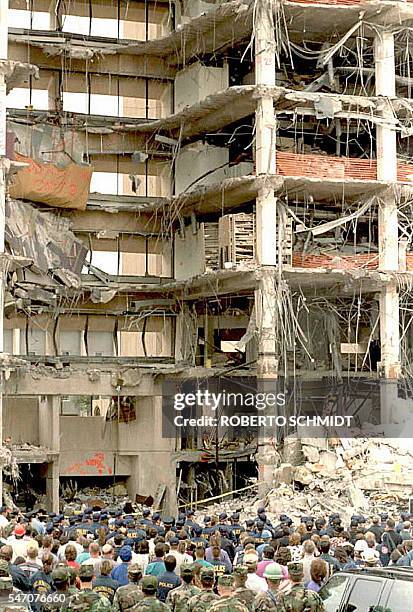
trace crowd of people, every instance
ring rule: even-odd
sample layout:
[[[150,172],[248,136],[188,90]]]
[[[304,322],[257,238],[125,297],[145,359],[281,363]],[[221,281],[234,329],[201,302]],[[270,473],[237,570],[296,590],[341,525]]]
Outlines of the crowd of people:
[[[136,513],[130,505],[124,509],[86,510],[79,514],[67,517],[37,510],[24,514],[0,507],[0,611],[31,610],[35,612],[58,610],[133,612],[167,610],[175,612],[263,612],[273,610],[284,612],[320,612],[325,609],[319,591],[333,573],[353,568],[383,565],[411,566],[413,562],[413,542],[411,517],[406,512],[397,523],[385,514],[368,519],[356,514],[346,526],[338,514],[325,517],[304,516],[297,522],[282,514],[275,525],[270,522],[263,507],[258,508],[257,515],[241,523],[239,513],[205,516],[198,520],[190,509],[174,518],[145,509]]]

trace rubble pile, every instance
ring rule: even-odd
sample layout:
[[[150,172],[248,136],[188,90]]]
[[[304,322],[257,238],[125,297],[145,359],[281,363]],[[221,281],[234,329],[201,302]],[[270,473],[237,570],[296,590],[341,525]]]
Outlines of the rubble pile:
[[[267,515],[271,521],[277,522],[279,515],[284,513],[296,520],[303,515],[327,515],[338,511],[347,523],[352,515],[358,513],[370,515],[382,512],[397,514],[408,507],[408,499],[412,495],[413,475],[413,449],[409,448],[410,439],[376,438],[301,438],[291,437],[285,440],[283,447],[275,456],[272,487],[263,499],[257,499],[256,491],[242,498],[226,500],[208,507],[208,514],[239,511],[241,520],[255,516],[259,505],[265,505]]]
[[[408,440],[381,438],[337,438],[333,439],[313,438],[290,438],[284,445],[279,464],[274,471],[273,488],[267,495],[267,509],[271,514],[278,515],[287,511],[293,516],[299,516],[306,513],[319,514],[338,512],[347,520],[354,513],[379,512],[383,510],[396,512],[406,505],[412,489],[413,475],[413,452],[409,448]]]
[[[122,482],[115,483],[104,488],[100,486],[86,487],[79,490],[76,481],[69,481],[65,484],[61,483],[60,490],[60,495],[64,502],[63,510],[65,514],[70,515],[74,514],[83,510],[87,507],[107,507],[112,506],[123,507],[129,500],[126,484]]]

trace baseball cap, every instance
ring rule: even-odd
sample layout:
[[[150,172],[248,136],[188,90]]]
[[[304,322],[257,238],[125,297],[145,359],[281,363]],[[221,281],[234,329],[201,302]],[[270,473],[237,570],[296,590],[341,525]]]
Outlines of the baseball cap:
[[[193,564],[182,563],[180,567],[180,574],[181,576],[188,575],[193,575],[194,573],[194,568]]]
[[[218,577],[218,584],[224,586],[232,586],[233,584],[233,577],[234,576],[225,574]]]
[[[213,568],[207,567],[202,567],[200,571],[200,578],[206,580],[214,581],[215,577],[215,574]]]
[[[82,578],[93,578],[94,574],[94,568],[92,564],[87,563],[80,565],[79,572],[79,577]]]
[[[156,591],[158,586],[158,582],[156,577],[155,576],[147,575],[149,576],[144,576],[144,577],[141,584],[143,590],[152,591]]]
[[[131,548],[128,546],[124,546],[120,549],[119,554],[119,556],[122,561],[127,562],[131,560],[132,556]]]
[[[52,580],[58,582],[65,582],[69,580],[69,573],[67,569],[63,567],[58,567],[52,571],[51,576]]]
[[[245,565],[237,565],[234,569],[233,571],[234,575],[242,576],[246,576],[248,573],[248,567]]]
[[[128,574],[134,575],[139,574],[141,574],[143,571],[142,567],[139,564],[135,563],[131,563],[128,567]]]
[[[24,536],[26,532],[25,526],[21,524],[17,524],[14,529],[14,534],[17,536]]]
[[[303,563],[299,562],[291,562],[287,564],[289,576],[294,577],[301,577],[303,574]]]

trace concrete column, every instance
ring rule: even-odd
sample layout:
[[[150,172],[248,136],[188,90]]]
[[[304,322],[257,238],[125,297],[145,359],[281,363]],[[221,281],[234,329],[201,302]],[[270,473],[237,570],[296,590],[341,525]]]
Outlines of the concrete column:
[[[59,464],[60,442],[60,408],[61,400],[60,396],[56,396],[49,395],[39,397],[39,438],[40,444],[55,453],[54,458],[48,465],[46,480],[46,490],[47,504],[49,509],[54,512],[59,512]]]
[[[59,513],[59,461],[57,457],[56,459],[48,464],[48,467],[46,481],[46,502],[48,509],[52,512]]]
[[[380,294],[379,304],[380,310],[381,372],[383,379],[381,390],[381,420],[385,423],[391,423],[396,413],[397,395],[397,380],[400,374],[399,292],[395,281],[387,284]],[[379,207],[378,216],[379,242],[379,269],[385,271],[399,271],[398,230],[398,216],[396,190],[390,186],[383,197]],[[384,119],[392,119],[392,111],[387,99],[395,96],[395,77],[394,34],[390,32],[380,32],[374,39],[375,63],[375,83],[377,96],[383,96],[381,114]],[[388,127],[378,125],[376,129],[377,151],[377,179],[394,185],[397,180],[397,163],[396,132]]]
[[[278,369],[278,363],[276,341],[277,319],[275,277],[277,258],[277,201],[272,186],[264,177],[270,178],[276,174],[276,124],[272,97],[267,90],[275,85],[275,45],[273,15],[270,5],[262,0],[258,2],[256,10],[255,51],[255,65],[256,85],[262,86],[262,92],[257,101],[256,114],[255,161],[257,177],[263,179],[256,201],[256,256],[259,269],[259,284],[255,294],[255,304],[258,333],[257,379],[260,392],[274,391]],[[260,486],[259,494],[263,495],[271,486],[273,477],[274,433],[270,428],[260,431],[260,447],[258,458]],[[274,412],[274,408],[267,407],[266,413]]]
[[[39,436],[40,444],[55,452],[60,452],[60,408],[61,400],[60,396],[53,395],[48,395],[39,397]]]
[[[5,280],[5,267],[6,263],[4,259],[5,221],[5,201],[6,193],[5,170],[6,140],[6,85],[4,72],[0,71],[0,157],[1,161],[0,170],[0,257],[1,261],[0,270],[0,353],[4,353],[4,302]],[[0,60],[6,60],[8,56],[8,0],[3,0],[0,4]],[[3,403],[4,373],[2,369],[0,372],[0,445],[3,445]],[[2,503],[3,492],[2,473],[2,469],[0,469],[0,503]]]

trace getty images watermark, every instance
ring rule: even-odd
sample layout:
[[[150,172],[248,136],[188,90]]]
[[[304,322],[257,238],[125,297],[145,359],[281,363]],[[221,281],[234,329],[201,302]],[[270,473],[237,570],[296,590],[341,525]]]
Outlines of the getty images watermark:
[[[173,407],[176,413],[173,419],[174,427],[229,427],[233,428],[284,427],[310,426],[321,427],[351,427],[353,416],[328,415],[292,415],[278,414],[278,409],[286,407],[286,395],[282,393],[266,392],[247,393],[222,391],[212,392],[207,389],[199,389],[195,392],[183,393],[174,393],[173,398]],[[202,414],[198,416],[186,416],[182,413],[187,409],[193,409],[197,412],[201,410],[210,411],[214,414]],[[226,414],[222,412],[229,408],[231,412],[247,409],[254,409],[257,413],[247,414]],[[277,414],[259,414],[259,412],[268,411],[275,407]]]
[[[219,376],[201,380],[197,379],[177,380],[169,379],[163,383],[162,412],[162,436],[169,439],[177,436],[193,439],[213,435],[229,440],[237,438],[283,436],[295,432],[304,437],[333,437],[337,434],[346,437],[354,437],[354,428],[358,426],[364,415],[350,395],[347,402],[330,382],[311,381],[309,386],[295,384],[294,380],[262,380],[245,377],[227,377]],[[359,389],[353,384],[349,388],[350,394]]]

